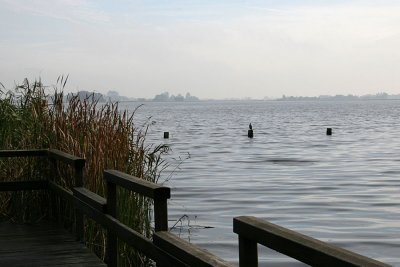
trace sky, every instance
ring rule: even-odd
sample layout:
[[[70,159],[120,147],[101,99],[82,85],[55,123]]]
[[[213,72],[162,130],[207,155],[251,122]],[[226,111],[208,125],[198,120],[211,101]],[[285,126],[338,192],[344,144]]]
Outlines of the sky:
[[[32,81],[40,77],[45,84],[54,85],[59,75],[70,75],[65,91],[87,90],[105,93],[110,90],[116,90],[122,95],[139,98],[149,98],[166,91],[174,95],[190,93],[201,98],[256,98],[288,96],[310,96],[344,94],[364,95],[382,92],[400,94],[400,1],[341,0],[321,1],[287,1],[201,0],[197,1],[165,0],[117,0],[113,1],[57,0],[0,0],[0,80],[7,88],[11,88],[26,77]]]

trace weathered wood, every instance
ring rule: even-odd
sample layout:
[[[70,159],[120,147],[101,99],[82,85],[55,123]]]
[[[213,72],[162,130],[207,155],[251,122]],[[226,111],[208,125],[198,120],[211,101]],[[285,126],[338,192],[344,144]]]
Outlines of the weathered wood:
[[[81,158],[75,156],[55,149],[49,149],[48,152],[48,156],[49,158],[53,158],[59,160],[72,166],[75,168],[83,168],[84,164],[85,164],[85,160]]]
[[[104,177],[106,181],[118,185],[127,189],[143,195],[155,199],[170,199],[170,188],[158,185],[130,175],[119,171],[113,170],[104,170]]]
[[[258,267],[258,255],[257,242],[248,239],[244,237],[239,235],[239,267]]]
[[[75,209],[75,224],[76,236],[77,240],[83,240],[84,238],[84,221],[83,214],[78,210],[80,209]],[[82,161],[79,162],[75,161],[74,168],[74,177],[75,187],[82,187],[83,185],[83,174],[85,162],[84,159],[82,163]]]
[[[248,136],[249,138],[253,138],[254,136],[253,130],[251,129],[249,129],[248,132]]]
[[[0,191],[11,191],[30,190],[38,190],[47,189],[48,185],[48,184],[47,180],[35,180],[31,181],[24,181],[4,182],[0,182]]]
[[[51,190],[57,195],[61,197],[65,200],[71,203],[73,203],[73,193],[70,191],[62,187],[51,181],[49,181],[49,189]]]
[[[234,217],[233,226],[233,230],[241,237],[251,240],[298,260],[303,262],[312,266],[344,266],[360,266],[381,267],[390,265],[369,258],[341,248],[334,246],[285,228],[251,216]]]
[[[69,190],[51,181],[49,181],[49,187],[50,191],[54,194],[50,194],[51,198],[50,202],[51,201],[57,201],[57,197],[61,198],[62,199],[68,203],[69,205],[73,205],[74,202],[72,201],[74,200],[73,193]],[[56,212],[58,223],[62,224],[62,218],[61,214]]]
[[[74,240],[74,237],[65,230],[53,223],[43,221],[38,224],[22,225],[9,222],[0,222],[0,266],[33,266],[37,267],[46,266],[65,266],[106,267],[106,264],[86,248],[84,244]]]
[[[147,238],[143,236],[134,230],[125,225],[111,215],[105,214],[95,209],[86,203],[76,198],[75,199],[75,205],[87,216],[94,220],[101,225],[107,229],[115,233],[118,237],[120,239],[126,243],[162,265],[164,267],[173,267],[188,266],[178,260],[156,246]]]
[[[75,187],[82,187],[83,185],[83,176],[85,161],[84,161],[79,165],[74,167],[74,177]]]
[[[117,236],[115,232],[108,228],[107,233],[107,241],[106,248],[107,262],[108,266],[112,267],[116,267],[118,264],[118,241]],[[116,185],[110,182],[107,182],[107,213],[116,219],[117,215],[117,198]]]
[[[47,150],[43,149],[28,149],[26,150],[0,150],[0,157],[36,157],[47,156]]]
[[[87,203],[94,208],[104,213],[106,212],[107,208],[107,200],[104,198],[85,188],[81,187],[76,187],[72,189],[72,191],[74,196],[82,201],[83,201]]]
[[[160,248],[165,251],[166,251],[174,257],[180,260],[190,266],[203,267],[234,267],[231,263],[227,262],[203,249],[200,248],[180,238],[175,235],[165,231],[157,232],[153,235],[153,243]]]
[[[168,229],[168,213],[167,200],[165,199],[155,199],[154,202],[154,213],[155,227],[155,231],[167,231]]]

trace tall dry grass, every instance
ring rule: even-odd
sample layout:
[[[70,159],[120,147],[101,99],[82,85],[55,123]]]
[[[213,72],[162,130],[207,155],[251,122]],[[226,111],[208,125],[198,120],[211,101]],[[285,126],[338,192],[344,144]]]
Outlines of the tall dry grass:
[[[164,165],[161,156],[169,150],[165,145],[153,146],[148,146],[145,142],[147,127],[137,128],[134,123],[134,112],[120,111],[117,103],[100,103],[92,95],[82,101],[77,95],[69,99],[67,103],[63,103],[63,90],[68,78],[60,76],[54,89],[54,93],[50,99],[45,93],[48,89],[39,81],[31,84],[26,80],[12,92],[5,92],[4,87],[0,97],[0,149],[42,148],[54,148],[86,159],[84,186],[95,193],[105,197],[105,185],[102,174],[104,169],[116,169],[152,182],[157,182],[161,171]],[[152,233],[151,220],[152,203],[147,199],[121,189],[118,193],[118,218],[124,223],[146,236],[150,238]],[[85,239],[87,243],[100,257],[104,257],[105,247],[105,236],[103,230],[96,224],[89,220],[85,220]],[[120,243],[119,261],[121,266],[148,266],[151,261]],[[0,176],[20,178],[18,171],[29,169],[33,172],[39,167],[48,171],[45,166],[31,165],[30,159],[23,159],[27,162],[23,165],[13,165],[13,160],[1,160],[1,165],[13,171],[7,174],[2,170]],[[72,219],[73,213],[71,208],[67,208],[65,203],[58,199],[52,199],[53,206],[51,212],[43,208],[43,212],[67,221]],[[71,178],[71,171],[66,165],[58,164],[57,169],[58,176],[57,183],[69,189],[74,186]],[[8,193],[8,204],[0,208],[3,215],[16,213],[15,197],[22,201],[23,196],[13,197]]]
[[[17,86],[12,90],[8,90],[1,85],[0,92],[0,149],[8,149],[41,148],[46,135],[42,123],[37,123],[43,120],[46,112],[42,101],[45,99],[44,88],[40,80],[30,84],[26,78],[22,84]],[[0,220],[8,219],[26,222],[34,222],[43,218],[48,212],[48,208],[44,205],[39,205],[46,202],[48,199],[46,195],[39,191],[30,192],[0,193]],[[39,159],[31,158],[0,158],[0,181],[40,179],[48,164]]]

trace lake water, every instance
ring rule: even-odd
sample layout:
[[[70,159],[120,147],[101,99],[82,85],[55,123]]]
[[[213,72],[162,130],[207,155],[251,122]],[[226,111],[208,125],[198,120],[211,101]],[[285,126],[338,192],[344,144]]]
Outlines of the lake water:
[[[249,215],[256,216],[277,224],[393,265],[400,266],[400,101],[365,101],[343,102],[326,101],[314,102],[241,101],[215,102],[211,101],[187,103],[146,103],[135,113],[139,122],[150,115],[155,123],[151,126],[148,138],[149,143],[168,143],[173,151],[165,158],[171,165],[163,174],[164,183],[172,188],[172,197],[169,203],[170,227],[177,223],[173,232],[231,262],[238,263],[237,235],[232,232],[232,220],[234,216]],[[301,266],[298,262],[259,246],[260,266]],[[247,138],[248,125],[251,121],[254,131],[254,139]],[[333,128],[333,136],[326,136],[326,127]],[[170,131],[170,139],[163,139],[163,131]],[[140,103],[132,103],[127,106],[132,109]]]

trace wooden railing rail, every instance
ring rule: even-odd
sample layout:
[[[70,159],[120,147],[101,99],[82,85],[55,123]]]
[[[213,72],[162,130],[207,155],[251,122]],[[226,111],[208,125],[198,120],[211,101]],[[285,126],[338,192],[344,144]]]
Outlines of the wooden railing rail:
[[[198,247],[186,241],[171,233],[165,231],[156,232],[153,236],[153,242],[156,246],[172,255],[190,266],[203,267],[234,267],[234,265],[230,263],[225,261],[218,257],[205,250]]]
[[[29,178],[18,181],[4,181],[0,182],[0,191],[10,191],[31,190],[38,190],[47,189],[48,185],[47,180],[28,180]],[[0,158],[15,157],[43,157],[47,156],[47,150],[43,149],[30,149],[26,150],[0,150]]]
[[[10,191],[31,190],[38,190],[47,189],[48,185],[47,180],[28,180],[29,178],[18,181],[11,181],[13,182],[4,181],[0,183],[0,191]],[[26,150],[0,150],[0,158],[13,157],[43,157],[47,156],[48,150],[42,149],[30,149]]]
[[[82,172],[84,168],[85,164],[85,160],[81,158],[69,154],[59,150],[54,149],[50,149],[48,150],[47,151],[47,156],[51,159],[58,160],[63,162],[71,166],[75,169],[76,172]],[[76,185],[74,186],[78,186],[80,185]]]
[[[0,150],[0,157],[30,157],[47,156],[48,150],[44,149],[28,149],[26,150]]]
[[[118,238],[157,262],[161,263],[161,266],[169,267],[178,266],[188,266],[170,255],[153,244],[151,240],[143,236],[134,230],[130,228],[111,215],[110,214],[106,214],[79,198],[74,198],[75,205],[86,215],[114,234]],[[117,266],[117,255],[109,253],[107,261],[108,266]],[[94,206],[99,206],[103,203],[100,201]],[[91,203],[98,201],[92,198]],[[107,244],[110,241],[108,236]],[[87,195],[83,198],[89,197]]]
[[[26,150],[0,150],[0,157],[47,157],[52,162],[54,175],[57,164],[57,161],[61,161],[73,167],[74,169],[74,183],[75,187],[83,187],[83,172],[85,164],[85,160],[83,159],[55,149],[30,149]],[[71,192],[53,182],[46,180],[40,180],[36,181],[26,181],[4,182],[0,182],[0,191],[7,191],[30,190],[45,189],[49,188],[65,198],[70,199]],[[83,214],[76,208],[75,232],[78,240],[83,240],[83,235],[84,227]]]
[[[83,175],[85,164],[85,159],[80,158],[62,151],[54,149],[50,149],[46,152],[48,157],[52,163],[53,167],[53,171],[54,175],[57,167],[57,161],[60,161],[73,167],[74,169],[74,187],[83,187]],[[75,231],[77,240],[83,240],[84,236],[84,221],[82,212],[77,208],[75,206]],[[57,191],[60,194],[68,198],[69,191],[60,186],[55,183],[51,184],[52,189]]]
[[[33,181],[24,181],[4,182],[0,182],[0,191],[13,191],[32,190],[40,190],[47,189],[48,187],[48,181],[46,180],[37,180]]]
[[[155,231],[164,231],[168,230],[168,220],[167,205],[167,201],[170,197],[170,188],[158,185],[130,175],[119,171],[113,170],[104,170],[104,178],[107,183],[107,191],[108,189],[107,197],[110,202],[110,195],[113,200],[114,198],[116,185],[120,186],[124,188],[148,197],[152,198],[154,201],[154,211],[155,227]]]
[[[107,202],[108,200],[107,213],[117,219],[117,196],[116,185],[120,186],[126,189],[153,199],[154,201],[154,209],[155,231],[166,231],[168,228],[167,201],[170,197],[170,188],[161,186],[127,174],[116,170],[104,170],[104,178],[107,184]],[[107,235],[108,235],[107,250],[106,249],[110,266],[117,266],[117,262],[111,262],[111,260],[117,260],[117,233],[109,228]]]
[[[384,267],[391,266],[355,253],[326,243],[285,228],[251,216],[242,216],[234,218],[233,223],[233,231],[238,234],[239,240],[239,267],[251,267],[258,266],[257,243],[265,246],[312,266],[324,266],[329,267],[344,266],[355,266]]]

